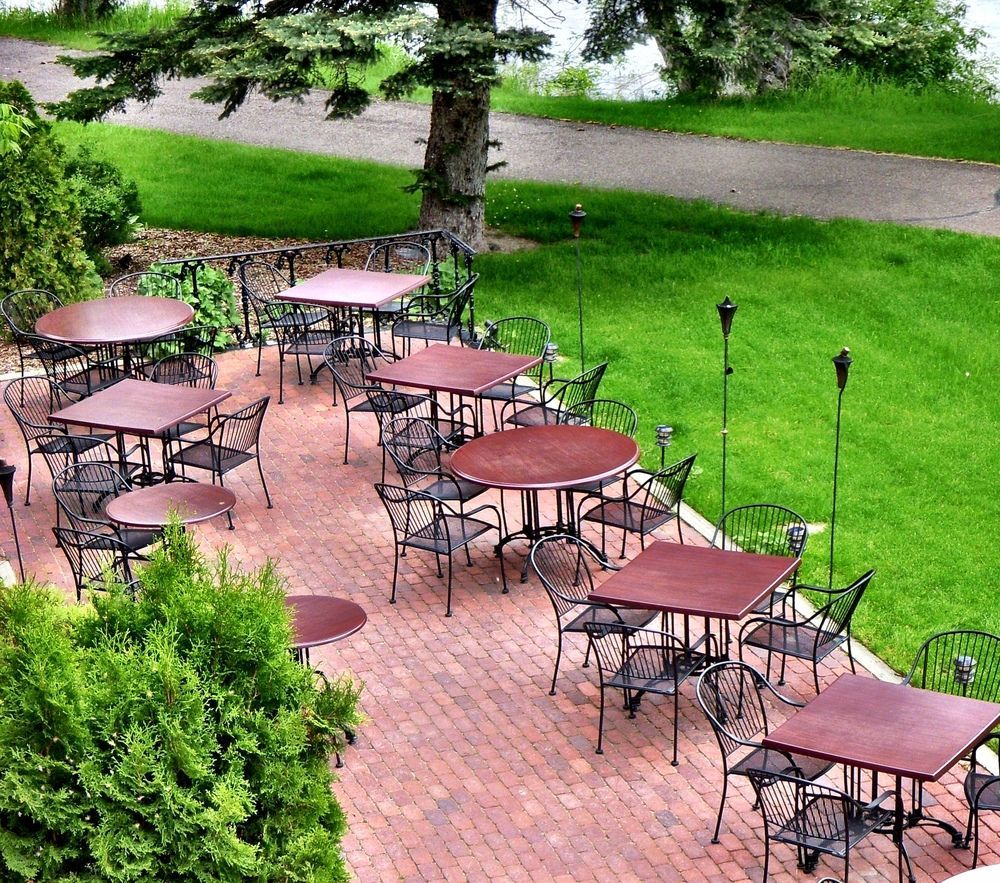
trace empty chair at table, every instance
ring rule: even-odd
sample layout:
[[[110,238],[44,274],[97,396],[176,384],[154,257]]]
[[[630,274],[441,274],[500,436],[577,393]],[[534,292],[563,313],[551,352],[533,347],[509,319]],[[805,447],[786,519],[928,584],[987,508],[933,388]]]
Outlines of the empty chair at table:
[[[72,571],[78,602],[85,590],[96,590],[105,591],[113,587],[122,586],[133,592],[136,584],[130,564],[132,552],[124,543],[111,535],[56,526],[53,530],[57,544],[66,557]]]
[[[559,422],[567,425],[590,426],[610,430],[634,439],[637,430],[638,420],[637,414],[628,404],[612,399],[589,399],[564,409],[560,415]],[[569,489],[569,493],[593,493],[621,480],[621,476],[610,476],[599,480],[579,485]]]
[[[607,692],[624,693],[625,705],[633,719],[642,697],[645,693],[673,696],[673,746],[672,765],[678,765],[677,741],[679,720],[679,696],[681,684],[705,661],[702,652],[695,653],[678,637],[668,632],[615,622],[585,622],[583,626],[598,664],[600,675],[600,705],[599,730],[596,753],[603,754],[603,730]],[[713,636],[707,636],[705,650],[714,642]]]
[[[151,368],[149,378],[151,382],[191,388],[215,389],[218,376],[218,366],[210,356],[195,352],[184,352],[167,356],[157,361]],[[161,433],[159,437],[165,446],[170,439],[175,439],[207,428],[207,421],[192,418],[181,422]],[[164,447],[164,459],[168,455]]]
[[[4,297],[0,303],[0,313],[8,327],[13,341],[18,350],[20,373],[25,374],[25,361],[35,358],[35,350],[28,338],[33,335],[36,321],[43,315],[64,305],[59,297],[52,292],[42,289],[21,289],[12,292]]]
[[[394,241],[378,244],[369,254],[364,267],[365,271],[425,276],[429,273],[432,260],[430,250],[420,243],[409,241]],[[375,314],[375,322],[391,321],[404,308],[404,302],[401,298],[379,307]]]
[[[29,344],[49,379],[71,395],[85,397],[113,385],[128,376],[119,354],[111,348],[87,349],[36,335],[26,335],[24,339]]]
[[[404,301],[403,307],[392,326],[392,337],[402,339],[404,353],[409,354],[413,340],[423,340],[426,346],[433,342],[448,343],[456,337],[461,339],[465,313],[472,301],[478,274],[473,274],[470,278],[450,292],[439,294],[422,293],[410,297]]]
[[[914,661],[903,682],[919,688],[996,703],[1000,701],[1000,636],[979,630],[961,629],[937,633],[925,641],[916,653]],[[966,847],[974,840],[973,868],[978,864],[979,844],[979,815],[982,810],[1000,811],[1000,779],[984,760],[985,749],[999,749],[1000,734],[993,732],[975,746],[967,759],[969,769],[964,782],[964,791],[969,809],[964,841]],[[913,811],[920,816],[923,812],[923,791],[915,782]]]
[[[494,530],[499,538],[502,522],[498,508],[485,504],[462,513],[441,500],[428,494],[403,487],[379,483],[374,486],[388,514],[394,535],[394,566],[390,603],[395,604],[400,559],[409,548],[434,553],[438,577],[443,578],[441,563],[442,556],[448,560],[446,616],[452,616],[453,555],[460,550],[465,549],[467,562],[471,567],[472,561],[468,546],[479,537]],[[498,554],[503,594],[508,591],[502,555]],[[484,515],[491,515],[493,520],[485,520]]]
[[[840,646],[846,645],[852,672],[856,667],[847,640],[852,618],[876,570],[869,570],[846,588],[833,590],[811,589],[823,592],[824,603],[810,615],[802,619],[795,619],[778,616],[756,616],[747,620],[741,628],[739,637],[741,661],[747,648],[752,647],[766,652],[767,674],[769,678],[772,658],[777,655],[783,659],[779,685],[784,683],[785,663],[789,657],[811,661],[815,690],[819,692],[818,664]]]
[[[697,455],[692,455],[652,474],[634,470],[625,478],[622,493],[615,495],[605,490],[582,497],[577,508],[577,523],[581,526],[587,522],[601,525],[602,553],[606,548],[606,533],[609,526],[622,530],[621,558],[625,557],[626,538],[631,533],[639,534],[642,548],[645,548],[645,536],[671,521],[676,521],[679,542],[684,543],[679,512],[685,486]]]
[[[52,479],[70,465],[84,463],[102,463],[110,466],[130,482],[134,474],[143,468],[142,461],[131,461],[127,458],[139,450],[138,445],[126,451],[126,462],[122,462],[121,453],[117,447],[102,436],[68,434],[53,427],[50,433],[38,437],[37,441],[40,452],[49,469]],[[57,520],[61,510],[57,506]]]
[[[543,357],[551,336],[549,326],[539,319],[525,316],[504,318],[487,324],[478,343],[478,349],[521,355]],[[538,396],[541,391],[544,362],[540,361],[538,365],[509,380],[499,384],[481,393],[481,397],[492,401],[495,409],[497,402],[504,402],[514,399],[525,399]]]
[[[132,360],[135,374],[141,379],[150,379],[154,368],[158,362],[171,356],[186,353],[194,353],[211,358],[219,348],[218,342],[223,338],[220,329],[214,326],[202,325],[187,325],[182,328],[159,336],[150,340],[137,342],[131,346]]]
[[[534,426],[558,424],[564,412],[583,402],[597,398],[598,389],[607,367],[607,363],[602,363],[592,368],[585,370],[575,377],[568,379],[554,378],[544,383],[539,393],[538,399],[514,399],[505,403],[501,411],[500,426]]]
[[[223,476],[247,462],[255,461],[269,510],[273,507],[262,465],[260,453],[260,436],[270,396],[265,396],[234,412],[210,415],[206,437],[190,441],[182,439],[169,439],[164,459],[168,472],[184,474],[189,468],[210,471],[213,483],[224,485]],[[233,525],[231,512],[226,512],[231,530]]]
[[[110,298],[128,296],[156,296],[180,300],[182,292],[180,277],[168,273],[153,271],[143,271],[124,275],[113,280],[107,288],[106,297]]]
[[[832,762],[763,747],[762,740],[769,730],[767,699],[774,699],[789,707],[802,707],[804,703],[780,694],[758,670],[743,662],[727,661],[713,664],[702,673],[697,684],[697,699],[711,726],[718,742],[722,758],[722,792],[712,842],[718,843],[730,777],[746,777],[751,768],[777,773],[795,766],[799,775],[813,781],[833,767]]]
[[[592,565],[604,570],[620,569],[605,560],[591,543],[574,536],[558,534],[541,539],[533,545],[528,556],[529,566],[539,578],[553,606],[557,629],[557,652],[549,694],[554,696],[563,646],[563,635],[567,633],[585,634],[584,624],[588,622],[614,622],[637,626],[647,626],[660,615],[657,611],[588,602],[588,596],[594,589]],[[589,665],[590,643],[588,639],[584,668]]]
[[[894,809],[892,792],[884,792],[870,802],[865,803],[834,787],[812,781],[793,765],[783,772],[750,768],[747,773],[757,798],[756,806],[764,821],[765,851],[762,883],[768,881],[771,844],[777,842],[795,847],[798,859],[797,865],[809,872],[815,868],[820,855],[829,855],[843,859],[845,863],[844,881],[849,881],[850,851],[872,833],[882,833],[891,837]]]

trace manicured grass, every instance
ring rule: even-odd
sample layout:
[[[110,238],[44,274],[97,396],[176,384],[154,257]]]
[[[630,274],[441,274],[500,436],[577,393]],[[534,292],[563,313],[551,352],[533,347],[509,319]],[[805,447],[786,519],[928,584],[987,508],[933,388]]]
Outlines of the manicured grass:
[[[504,182],[490,186],[490,223],[540,243],[536,250],[478,256],[477,318],[527,313],[548,321],[565,360],[559,371],[567,377],[578,369],[574,253],[566,213],[579,200],[588,212],[581,245],[588,364],[610,361],[602,394],[629,402],[640,414],[645,463],[658,463],[652,427],[664,421],[676,428],[671,458],[698,451],[698,473],[688,486],[688,500],[711,521],[718,517],[722,344],[715,304],[729,294],[738,305],[731,342],[728,503],[782,502],[824,527],[829,517],[836,389],[832,357],[846,344],[856,359],[844,399],[836,579],[843,584],[871,566],[879,571],[856,621],[856,634],[897,667],[904,668],[921,640],[935,630],[964,625],[1000,631],[994,551],[1000,520],[994,462],[1000,419],[996,350],[993,342],[1000,241],[950,233],[847,221],[825,222],[747,214],[652,196]],[[363,164],[193,139],[114,127],[59,128],[115,154],[139,183],[148,223],[318,239],[385,233],[413,227],[416,203],[397,190],[407,173]],[[809,547],[804,576],[824,584],[828,533],[818,533]]]
[[[98,21],[77,17],[62,18],[50,12],[16,8],[10,9],[0,9],[0,35],[52,43],[72,49],[89,50],[100,48],[101,42],[96,33],[103,32],[111,33],[128,30],[142,31],[167,25],[184,12],[189,5],[181,0],[168,0],[161,6],[152,6],[146,2],[126,5]]]

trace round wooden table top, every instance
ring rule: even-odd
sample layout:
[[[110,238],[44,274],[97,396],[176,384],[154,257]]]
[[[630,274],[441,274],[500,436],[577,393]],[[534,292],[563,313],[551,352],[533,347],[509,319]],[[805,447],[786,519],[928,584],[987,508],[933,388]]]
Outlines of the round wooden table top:
[[[344,599],[326,596],[308,595],[292,595],[285,597],[285,605],[293,611],[293,625],[295,633],[293,644],[294,649],[305,649],[341,640],[360,630],[367,623],[367,615],[363,608],[354,602]]]
[[[639,456],[639,447],[633,439],[613,431],[594,427],[560,424],[500,431],[471,440],[454,452],[450,462],[450,470],[458,477],[491,487],[516,490],[562,489],[597,481],[618,474],[636,462]]]
[[[182,524],[187,525],[202,522],[229,512],[235,506],[236,496],[230,489],[216,485],[194,482],[169,482],[136,489],[118,496],[107,504],[105,514],[110,520],[126,526],[140,528],[159,528],[167,523],[171,513],[176,513]]]
[[[128,296],[112,298],[102,298],[70,304],[56,309],[40,317],[35,324],[35,331],[39,336],[60,342],[75,345],[105,345],[147,340],[178,330],[190,323],[194,315],[194,308],[180,300],[151,296]]]

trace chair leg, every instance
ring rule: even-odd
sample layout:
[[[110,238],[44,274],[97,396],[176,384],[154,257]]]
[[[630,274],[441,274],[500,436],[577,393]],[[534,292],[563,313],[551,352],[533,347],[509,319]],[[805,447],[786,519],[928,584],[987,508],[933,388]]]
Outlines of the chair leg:
[[[257,354],[257,360],[256,375],[258,378],[261,374],[261,365],[263,342],[263,331],[261,330],[258,335]]]
[[[729,777],[725,772],[723,778],[722,792],[715,830],[711,842],[718,845],[721,827],[727,794]]]
[[[350,410],[345,399],[345,405],[346,425],[345,432],[344,455],[344,464],[348,464],[348,457],[350,437],[351,419]]]
[[[679,686],[675,684],[674,697],[674,710],[673,733],[673,757],[671,763],[672,766],[678,766],[678,729],[679,707]]]
[[[605,711],[605,690],[602,683],[600,694],[599,730],[598,741],[595,753],[598,754],[603,754],[603,727]]]
[[[400,549],[399,545],[397,543],[395,550],[392,586],[390,600],[390,604],[395,604],[396,600],[397,580],[399,567]]]
[[[680,544],[684,544],[682,529],[682,523],[679,514],[679,504],[678,506],[678,511],[675,516],[675,520],[677,525],[678,539]]]
[[[273,508],[273,504],[268,491],[260,457],[258,452],[256,459],[258,469],[267,502],[267,508]]]
[[[562,643],[563,633],[561,627],[558,631],[557,649],[557,653],[549,695],[553,697],[556,693],[556,683],[562,652]],[[589,651],[589,641],[588,643],[588,653]]]
[[[30,497],[32,473],[32,457],[30,449],[28,455],[27,485],[24,506],[30,506]]]
[[[452,610],[451,606],[452,602],[453,565],[453,557],[450,553],[448,556],[447,592],[446,613],[446,617],[452,617]]]
[[[279,353],[279,396],[278,405],[283,404],[283,378],[284,358],[283,354]]]

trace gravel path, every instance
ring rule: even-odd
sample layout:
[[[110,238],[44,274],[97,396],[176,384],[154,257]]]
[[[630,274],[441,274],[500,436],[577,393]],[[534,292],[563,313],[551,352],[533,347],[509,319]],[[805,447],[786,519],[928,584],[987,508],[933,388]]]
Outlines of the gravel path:
[[[1000,236],[1000,166],[884,155],[864,152],[663,133],[539,119],[493,113],[491,134],[503,144],[495,158],[508,162],[498,175],[506,178],[554,182],[651,192],[730,205],[738,208],[826,218],[849,217],[944,228]],[[197,87],[187,81],[168,83],[164,96],[147,106],[137,105],[108,121],[241,142],[414,167],[422,165],[421,139],[427,135],[429,109],[421,104],[379,102],[354,121],[324,122],[321,94],[313,94],[301,104],[273,103],[256,96],[228,120],[216,120],[217,109],[186,97]],[[66,67],[52,63],[58,49],[40,44],[0,37],[0,79],[21,79],[40,101],[56,100],[80,84]]]

